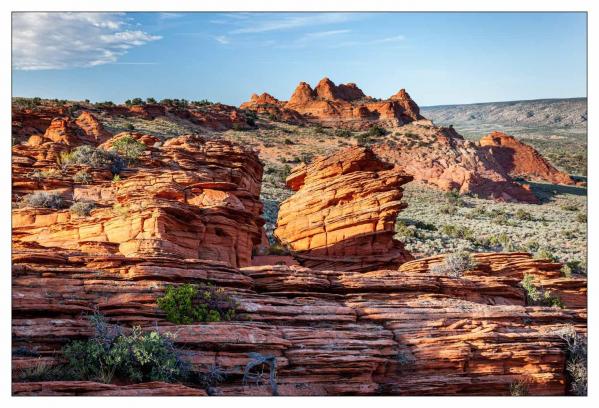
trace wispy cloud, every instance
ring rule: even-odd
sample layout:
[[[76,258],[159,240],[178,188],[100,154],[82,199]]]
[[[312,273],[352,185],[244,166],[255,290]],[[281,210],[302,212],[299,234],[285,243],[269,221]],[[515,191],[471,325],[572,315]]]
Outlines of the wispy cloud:
[[[161,13],[159,13],[159,18],[165,20],[172,19],[176,19],[184,17],[186,15],[183,13],[163,12]]]
[[[230,43],[230,39],[226,36],[222,35],[221,36],[217,36],[213,38],[219,43],[225,45]]]
[[[242,27],[232,30],[230,34],[241,34],[260,33],[301,28],[305,27],[339,23],[346,22],[352,19],[354,15],[346,13],[322,13],[320,14],[312,14],[288,16],[270,15],[265,18],[255,18],[244,23]]]
[[[334,48],[344,47],[363,46],[374,45],[381,44],[379,45],[387,44],[392,45],[401,43],[405,41],[406,37],[402,35],[395,35],[395,36],[357,40],[353,40],[340,42],[330,45]]]
[[[88,67],[117,62],[128,50],[162,38],[158,36],[149,34],[141,30],[130,30],[131,24],[123,13],[54,13],[24,12],[12,14],[12,47],[13,67],[18,70],[63,69],[77,67]]]
[[[372,44],[389,43],[403,42],[406,38],[402,35],[399,35],[395,36],[383,38],[382,38],[371,41]]]
[[[341,30],[333,30],[316,32],[306,33],[302,38],[301,36],[300,40],[313,40],[323,38],[340,35],[342,34],[346,34],[351,32],[351,30],[347,29],[343,29]]]

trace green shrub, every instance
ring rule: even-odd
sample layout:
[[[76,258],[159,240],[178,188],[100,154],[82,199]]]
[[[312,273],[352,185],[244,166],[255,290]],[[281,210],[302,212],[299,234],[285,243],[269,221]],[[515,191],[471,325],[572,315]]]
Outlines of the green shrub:
[[[405,238],[415,237],[418,235],[417,234],[416,230],[408,227],[405,222],[404,222],[400,220],[395,223],[395,229],[396,233]]]
[[[37,191],[35,192],[24,196],[20,204],[22,208],[23,207],[46,208],[57,209],[55,210],[66,208],[67,204],[63,197],[57,193],[50,193],[43,191]]]
[[[434,265],[431,269],[431,273],[446,275],[453,278],[462,278],[463,273],[476,267],[476,264],[469,253],[463,251],[460,251],[447,255],[442,263]]]
[[[117,140],[112,144],[112,148],[120,155],[125,158],[128,163],[135,162],[146,149],[146,145],[145,144],[130,136],[126,136]]]
[[[277,242],[272,244],[267,248],[267,255],[275,255],[279,256],[284,255],[288,255],[289,251],[284,246]]]
[[[152,97],[148,97],[147,99],[146,97],[146,103],[151,104],[155,104],[157,103],[156,99]]]
[[[377,125],[374,125],[368,129],[367,134],[372,137],[378,137],[386,135],[388,132],[387,130]]]
[[[171,286],[167,286],[164,296],[157,299],[157,304],[166,314],[166,319],[176,324],[191,324],[194,322],[216,322],[224,320],[232,320],[235,315],[236,304],[232,298],[225,294],[222,288],[215,289],[213,286],[200,286],[189,284],[184,284],[177,287]]]
[[[355,137],[357,144],[361,146],[368,146],[370,143],[371,145],[372,140],[370,135],[366,133],[361,133]]]
[[[457,207],[461,207],[465,205],[464,199],[460,196],[459,191],[455,189],[451,190],[453,191],[445,192],[444,196],[448,204],[448,205],[452,205]]]
[[[324,134],[325,132],[325,130],[322,125],[318,124],[314,126],[314,129],[315,133],[320,134]]]
[[[524,289],[526,297],[526,304],[530,306],[546,306],[563,308],[563,304],[557,296],[553,296],[549,291],[545,291],[542,287],[534,284],[534,275],[526,274],[520,284],[520,286]]]
[[[569,261],[565,263],[561,269],[562,276],[566,277],[570,277],[574,274],[586,274],[586,270],[584,266],[582,265],[580,261],[578,261],[572,260],[574,261]]]
[[[442,225],[439,230],[443,234],[453,238],[458,238],[465,239],[469,240],[474,239],[474,232],[470,228],[451,225]]]
[[[113,176],[112,183],[115,183],[121,181],[121,178],[119,174],[116,174]]]
[[[578,211],[579,209],[578,205],[574,203],[568,203],[561,206],[561,209],[567,211]]]
[[[84,184],[91,184],[93,180],[91,174],[84,170],[80,170],[73,176],[73,180],[75,183]]]
[[[440,207],[439,210],[440,213],[445,214],[452,215],[457,213],[457,211],[458,211],[456,206],[451,204],[447,204]]]
[[[533,219],[532,215],[528,212],[522,209],[518,209],[515,214],[515,217],[520,220],[528,221],[533,220]]]
[[[343,138],[348,138],[352,136],[352,132],[346,129],[335,129],[334,134],[335,136]]]
[[[68,166],[69,165],[77,164],[86,165],[96,168],[103,168],[110,169],[113,174],[117,174],[125,168],[125,163],[121,156],[116,151],[108,151],[88,145],[77,146],[73,151],[68,153],[62,152],[60,156],[61,163]]]
[[[173,335],[169,333],[161,334],[155,331],[144,333],[140,327],[134,327],[129,334],[123,334],[120,327],[108,324],[101,315],[95,315],[90,318],[95,328],[95,335],[86,341],[74,341],[63,348],[63,354],[66,361],[65,371],[68,377],[80,380],[102,381],[110,384],[114,377],[125,380],[135,382],[157,381],[174,382],[185,374],[186,368],[173,344]]]
[[[287,138],[284,140],[284,144],[289,145],[293,145],[296,143],[291,140]]]
[[[577,222],[582,223],[587,223],[587,214],[581,212],[576,215],[576,218]]]
[[[133,124],[129,123],[124,127],[128,130],[134,130],[135,128]]]
[[[559,261],[558,257],[553,254],[546,248],[540,248],[534,255],[534,259],[544,259],[549,260],[552,262],[559,262]]]
[[[95,203],[90,201],[77,201],[79,202],[75,202],[70,208],[70,211],[75,214],[82,217],[86,217],[90,215],[91,211],[91,210],[95,208]]]

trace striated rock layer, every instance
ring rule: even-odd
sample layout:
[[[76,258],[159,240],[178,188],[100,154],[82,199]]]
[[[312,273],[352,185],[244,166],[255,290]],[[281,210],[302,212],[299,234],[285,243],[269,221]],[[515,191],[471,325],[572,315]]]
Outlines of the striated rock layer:
[[[538,180],[546,181],[551,183],[572,185],[576,183],[569,175],[558,170],[554,167],[537,151],[532,147],[519,141],[514,137],[501,132],[495,131],[484,137],[480,141],[481,148],[495,158],[505,171],[513,177],[523,177]]]
[[[283,121],[298,122],[298,113],[304,120],[332,127],[340,127],[357,130],[366,129],[376,124],[389,127],[399,126],[416,120],[423,119],[416,104],[405,90],[401,90],[390,98],[382,101],[367,96],[353,83],[336,85],[329,79],[325,77],[317,85],[314,89],[307,83],[301,81],[288,102],[282,102],[268,94],[252,95],[251,100],[241,105],[241,108],[254,110],[258,112],[271,114]]]
[[[538,199],[527,185],[515,183],[494,156],[474,143],[466,140],[452,128],[439,128],[426,121],[419,121],[404,126],[392,136],[387,136],[384,141],[372,146],[373,151],[384,160],[399,165],[416,179],[446,191],[456,190],[461,194],[475,194],[484,198],[490,198],[502,201],[512,201],[538,203]]]
[[[270,395],[269,381],[243,383],[243,372],[252,352],[276,358],[278,392],[282,395],[509,395],[511,384],[525,382],[530,395],[565,395],[568,385],[565,378],[566,346],[559,333],[568,326],[586,334],[586,279],[560,277],[560,265],[519,253],[475,254],[476,267],[456,279],[431,272],[431,267],[444,259],[440,256],[404,263],[399,269],[362,272],[312,270],[299,266],[266,266],[237,269],[218,262],[165,256],[127,257],[117,254],[96,254],[18,243],[13,248],[12,327],[13,395],[196,395],[203,392],[195,384],[171,385],[160,383],[121,385],[61,381],[25,383],[19,381],[20,369],[41,363],[60,364],[60,348],[70,341],[87,337],[93,332],[84,316],[96,308],[112,322],[127,327],[136,324],[148,329],[176,333],[175,341],[194,372],[207,374],[217,366],[224,378],[207,390],[214,395]],[[165,320],[155,301],[170,283],[211,283],[235,298],[238,305],[235,321],[174,326]],[[562,299],[566,308],[526,306],[525,294],[519,284],[526,273],[533,276],[535,282]]]
[[[13,147],[13,198],[17,200],[24,195],[41,190],[60,194],[68,205],[77,201],[92,201],[96,206],[87,217],[77,215],[67,209],[58,210],[43,208],[20,207],[13,210],[13,238],[18,242],[34,242],[44,246],[71,249],[94,246],[95,250],[132,256],[169,254],[184,258],[212,259],[226,262],[233,266],[251,266],[252,247],[260,242],[263,222],[261,217],[262,205],[259,200],[262,165],[255,153],[231,142],[206,140],[196,136],[182,136],[170,139],[160,146],[159,139],[152,136],[133,132],[120,134],[100,146],[109,149],[114,141],[125,136],[133,137],[146,145],[146,149],[137,161],[121,172],[119,181],[115,180],[109,169],[92,168],[86,165],[63,166],[57,164],[61,153],[69,150],[72,145],[82,143],[75,132],[57,142],[48,141],[36,146],[19,145]],[[81,173],[87,174],[88,180],[79,180],[74,176]]]
[[[368,147],[351,147],[327,157],[316,158],[311,164],[296,167],[287,179],[287,186],[297,192],[281,204],[274,236],[291,249],[302,264],[319,269],[329,269],[360,270],[396,266],[412,258],[401,243],[393,239],[396,216],[407,205],[401,202],[402,192],[401,186],[413,179],[398,167],[382,162]]]

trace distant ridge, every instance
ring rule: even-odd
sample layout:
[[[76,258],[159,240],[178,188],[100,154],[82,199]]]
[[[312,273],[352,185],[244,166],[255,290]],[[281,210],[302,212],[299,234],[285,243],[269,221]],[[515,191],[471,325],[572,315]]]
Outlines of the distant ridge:
[[[513,101],[489,102],[466,104],[427,106],[421,108],[422,114],[436,123],[442,125],[452,124],[457,125],[496,124],[501,125],[516,125],[528,127],[575,128],[585,128],[587,121],[587,97],[545,99]]]

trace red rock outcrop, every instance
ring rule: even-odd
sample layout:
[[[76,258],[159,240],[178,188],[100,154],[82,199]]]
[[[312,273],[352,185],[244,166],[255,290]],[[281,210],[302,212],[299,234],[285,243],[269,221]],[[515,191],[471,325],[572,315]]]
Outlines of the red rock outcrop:
[[[339,127],[360,130],[366,129],[376,124],[388,127],[396,127],[416,120],[423,119],[416,104],[403,89],[388,100],[380,101],[367,96],[353,83],[335,85],[329,78],[323,78],[313,90],[305,81],[300,83],[287,103],[283,103],[271,97],[270,98],[253,96],[251,100],[241,105],[242,107],[258,111],[265,111],[268,106],[275,106],[282,112],[293,111],[300,114],[305,120],[332,127]]]
[[[353,147],[338,152],[328,157],[317,158],[310,164],[296,167],[287,179],[287,185],[297,192],[281,204],[274,236],[291,249],[302,264],[321,269],[360,270],[396,266],[412,258],[399,242],[393,239],[396,216],[406,204],[401,202],[402,194],[401,186],[413,179],[399,168],[381,161],[367,147]]]
[[[275,120],[293,124],[302,124],[306,122],[303,116],[296,111],[291,109],[287,109],[284,107],[286,103],[285,101],[280,101],[267,93],[260,94],[262,95],[253,94],[248,102],[243,103],[240,107],[240,109],[248,109],[258,113],[267,115]]]
[[[54,118],[59,117],[63,117],[67,115],[67,109],[63,107],[49,106],[38,106],[33,109],[27,108],[23,108],[13,105],[12,110],[12,135],[16,142],[21,142],[26,140],[33,135],[43,135],[46,130]]]
[[[191,106],[187,108],[175,107],[169,107],[167,111],[174,115],[190,121],[195,124],[214,130],[226,130],[234,128],[241,129],[247,129],[251,128],[246,117],[242,111],[235,107],[218,103],[202,106]]]
[[[530,395],[565,395],[568,386],[565,375],[566,346],[559,333],[569,327],[586,334],[586,278],[560,278],[559,265],[518,253],[478,254],[473,257],[477,265],[458,279],[431,272],[431,266],[443,261],[441,256],[406,262],[397,270],[362,272],[312,270],[298,266],[266,266],[235,269],[222,263],[165,256],[139,257],[71,251],[18,243],[13,248],[12,328],[13,368],[32,366],[41,361],[59,363],[61,347],[69,341],[92,335],[92,329],[83,315],[97,309],[113,323],[126,327],[139,324],[145,329],[176,333],[175,341],[194,372],[207,373],[215,366],[223,373],[223,381],[210,387],[210,395],[270,395],[271,389],[267,380],[259,384],[243,382],[243,372],[252,352],[276,358],[277,381],[279,395],[509,395],[511,383],[525,382]],[[172,326],[155,303],[168,284],[203,281],[222,288],[239,303],[235,321]],[[132,385],[119,385],[84,382],[20,382],[17,368],[13,378],[13,395],[190,395],[204,392],[195,385],[182,386],[157,383]],[[565,308],[526,306],[525,294],[519,283],[526,274],[564,300]]]
[[[490,198],[503,201],[515,201],[533,203],[538,203],[538,199],[528,187],[514,182],[504,169],[489,152],[479,148],[475,143],[466,140],[451,128],[439,128],[423,122],[403,126],[400,131],[372,146],[373,151],[386,161],[400,165],[407,173],[412,175],[417,179],[445,191],[457,190],[462,194],[470,193],[485,198]]]
[[[513,177],[523,177],[529,179],[546,181],[551,183],[572,185],[576,183],[569,175],[558,170],[554,167],[537,151],[532,147],[519,141],[514,137],[501,132],[494,131],[480,140],[481,148],[490,154],[502,167],[505,171]]]
[[[259,200],[262,166],[256,154],[230,142],[205,140],[194,136],[183,136],[171,139],[160,146],[156,145],[157,138],[133,132],[118,135],[101,146],[109,149],[113,141],[125,136],[132,136],[146,144],[147,149],[137,162],[120,173],[121,181],[113,182],[109,169],[94,169],[84,165],[60,167],[55,163],[60,152],[69,149],[64,143],[47,142],[37,147],[25,146],[13,146],[13,197],[17,198],[40,189],[61,194],[68,204],[74,201],[93,201],[97,206],[87,218],[78,216],[67,210],[51,210],[43,208],[18,208],[13,211],[13,238],[20,242],[34,242],[44,246],[76,249],[91,243],[102,250],[129,256],[167,254],[187,258],[211,259],[226,262],[234,266],[251,266],[252,247],[260,242],[263,222],[261,218],[262,205]],[[80,184],[72,178],[80,171],[88,173],[91,180],[86,184]],[[33,177],[31,172],[36,169],[47,172],[45,177]]]
[[[166,115],[166,110],[165,106],[158,104],[145,104],[143,105],[134,105],[129,107],[129,111],[133,114],[141,117],[145,119],[153,119],[157,117]]]
[[[105,130],[103,126],[93,114],[88,111],[83,111],[77,118],[75,121],[76,125],[80,128],[87,137],[90,142],[95,145],[103,143],[112,137],[112,134]]]

